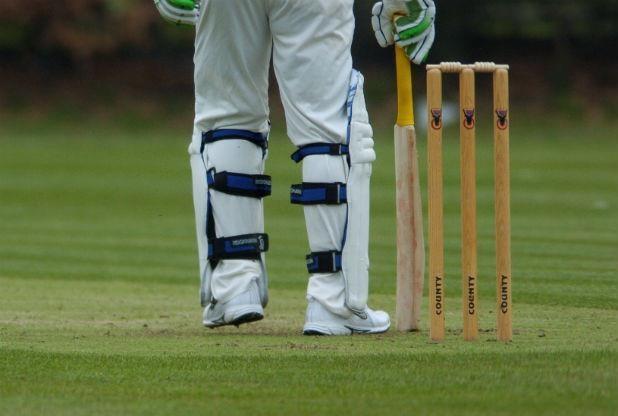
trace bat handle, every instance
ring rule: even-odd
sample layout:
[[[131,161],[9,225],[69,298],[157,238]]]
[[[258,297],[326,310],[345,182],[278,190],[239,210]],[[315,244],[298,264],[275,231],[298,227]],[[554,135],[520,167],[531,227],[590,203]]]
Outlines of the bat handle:
[[[405,52],[402,48],[395,46],[397,82],[398,109],[397,118],[397,126],[413,126],[415,123],[414,119],[413,100],[412,77],[412,72],[410,60]]]

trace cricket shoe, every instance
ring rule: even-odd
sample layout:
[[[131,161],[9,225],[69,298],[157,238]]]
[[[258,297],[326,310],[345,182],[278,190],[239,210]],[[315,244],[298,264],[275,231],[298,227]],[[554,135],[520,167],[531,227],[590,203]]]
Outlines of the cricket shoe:
[[[238,326],[242,324],[257,321],[263,319],[264,313],[261,303],[257,284],[254,280],[250,285],[248,290],[234,297],[226,302],[219,302],[211,303],[204,309],[203,318],[203,325],[209,328],[214,328],[227,325],[233,325]]]
[[[346,318],[340,316],[331,312],[314,299],[309,298],[305,324],[303,330],[303,335],[341,335],[364,334],[376,334],[386,332],[390,326],[390,319],[388,314],[383,311],[375,311],[367,307],[365,311],[366,318],[364,319],[356,315]]]

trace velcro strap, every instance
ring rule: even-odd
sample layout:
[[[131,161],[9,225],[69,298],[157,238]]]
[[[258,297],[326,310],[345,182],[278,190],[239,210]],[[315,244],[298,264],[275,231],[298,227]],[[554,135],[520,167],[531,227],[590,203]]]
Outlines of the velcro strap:
[[[265,150],[268,148],[268,141],[267,136],[261,133],[244,130],[230,129],[221,129],[219,130],[212,130],[207,132],[203,132],[200,152],[203,153],[206,144],[226,139],[234,139],[245,140],[251,142]]]
[[[262,252],[268,251],[269,242],[267,234],[248,234],[229,237],[217,238],[209,240],[208,249],[208,260],[234,259],[259,259]]]
[[[208,186],[218,191],[233,195],[257,198],[262,198],[271,195],[271,177],[267,175],[253,175],[234,173],[224,171],[222,172],[215,172],[213,168],[207,172],[207,178]]]
[[[292,185],[291,190],[291,203],[294,204],[309,205],[324,204],[333,205],[342,204],[347,202],[347,196],[346,185],[343,183],[309,183],[305,182],[301,184]]]
[[[337,251],[327,251],[323,252],[313,252],[306,256],[308,273],[332,273],[340,271],[342,268],[342,253]]]
[[[304,146],[300,146],[291,156],[291,158],[294,162],[298,163],[308,156],[315,155],[329,155],[336,156],[345,155],[349,154],[349,146],[344,144],[324,143],[313,143]]]

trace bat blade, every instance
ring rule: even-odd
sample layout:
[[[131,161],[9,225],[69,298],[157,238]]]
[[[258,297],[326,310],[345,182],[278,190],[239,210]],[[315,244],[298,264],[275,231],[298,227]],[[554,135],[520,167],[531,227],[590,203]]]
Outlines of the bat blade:
[[[422,205],[421,196],[416,135],[414,126],[402,126],[396,125],[394,129],[396,182],[397,242],[397,265],[396,326],[399,331],[414,331],[419,330],[420,322],[420,316],[424,279],[425,257],[423,230]]]

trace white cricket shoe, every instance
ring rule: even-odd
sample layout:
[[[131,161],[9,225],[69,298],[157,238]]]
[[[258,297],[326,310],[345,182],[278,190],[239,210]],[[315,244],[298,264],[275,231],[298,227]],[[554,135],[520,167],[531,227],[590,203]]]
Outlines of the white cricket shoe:
[[[209,304],[204,310],[203,317],[203,325],[209,328],[213,328],[221,326],[230,325],[238,326],[242,324],[257,321],[263,319],[264,313],[261,303],[257,283],[253,281],[248,290],[238,295],[225,303],[218,302]]]
[[[355,315],[348,318],[344,318],[329,311],[316,300],[310,299],[307,307],[305,324],[303,330],[303,335],[341,335],[364,334],[374,334],[386,332],[390,326],[390,319],[388,314],[383,311],[375,311],[367,307],[366,312],[367,318],[363,319]]]

